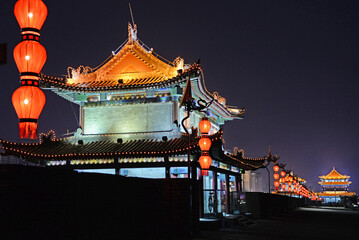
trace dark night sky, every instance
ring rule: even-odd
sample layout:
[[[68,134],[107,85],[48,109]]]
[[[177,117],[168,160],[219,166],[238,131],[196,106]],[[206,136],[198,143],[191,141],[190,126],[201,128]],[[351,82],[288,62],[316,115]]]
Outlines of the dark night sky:
[[[349,190],[359,192],[359,142],[358,137],[359,99],[358,95],[359,55],[359,1],[292,1],[288,0],[274,1],[160,1],[136,0],[132,5],[139,38],[156,52],[171,61],[178,56],[184,57],[186,63],[193,63],[200,57],[208,90],[212,92],[216,91],[227,99],[227,104],[246,108],[245,119],[225,123],[226,149],[232,149],[236,146],[243,148],[249,156],[265,156],[270,141],[273,152],[278,152],[283,162],[296,173],[307,180],[307,185],[318,191],[318,176],[329,173],[333,166],[342,174],[350,175],[353,182]],[[68,66],[77,67],[81,65],[95,67],[111,54],[127,37],[127,24],[129,20],[128,1],[110,0],[93,1],[76,0],[44,1],[50,12],[42,30],[42,42],[49,56],[42,72],[51,75],[65,74]],[[20,40],[20,30],[13,14],[14,1],[0,0],[0,41],[9,43],[8,64],[0,67],[1,89],[0,100],[0,138],[17,140],[18,131],[16,114],[11,103],[11,95],[19,85],[18,72],[12,57],[12,50]],[[50,92],[46,92],[47,102],[40,118],[39,133],[54,129],[58,136],[77,129],[77,121],[72,109],[77,113],[77,107]]]

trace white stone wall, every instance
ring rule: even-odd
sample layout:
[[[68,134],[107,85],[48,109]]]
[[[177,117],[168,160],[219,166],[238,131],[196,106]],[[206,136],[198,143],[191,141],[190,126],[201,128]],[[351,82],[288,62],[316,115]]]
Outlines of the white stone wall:
[[[158,179],[162,178],[165,178],[165,168],[122,168],[124,169],[120,169],[120,175],[131,177],[152,178]]]
[[[83,107],[83,117],[84,123],[83,130],[83,134],[96,134],[119,133],[134,133],[162,131],[172,131],[172,102],[167,103],[151,103],[143,104],[121,105],[90,107]]]
[[[263,173],[258,172],[246,171],[245,172],[242,176],[243,184],[243,191],[246,192],[267,192],[265,188],[267,186],[265,182],[264,183],[264,178],[262,174]]]

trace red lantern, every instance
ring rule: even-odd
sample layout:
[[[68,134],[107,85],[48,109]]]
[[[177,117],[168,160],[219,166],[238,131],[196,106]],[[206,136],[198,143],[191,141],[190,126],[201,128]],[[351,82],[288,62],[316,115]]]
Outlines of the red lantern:
[[[292,182],[288,182],[288,185],[291,186],[292,184]]]
[[[281,185],[283,192],[286,188],[286,185],[284,184]]]
[[[282,177],[285,177],[286,173],[283,169],[280,174],[281,174]]]
[[[19,24],[21,29],[25,30],[29,28],[40,30],[42,27],[45,20],[47,16],[48,12],[46,5],[40,0],[19,0],[15,5],[14,9],[14,13],[17,20]]]
[[[199,145],[202,152],[203,151],[208,152],[210,149],[211,145],[211,141],[210,139],[206,137],[202,137],[199,141]]]
[[[46,50],[39,42],[35,41],[22,41],[14,48],[13,56],[20,73],[22,73],[27,76],[22,76],[21,79],[28,79],[28,78],[32,79],[39,74],[47,58]],[[37,77],[34,78],[38,79]]]
[[[210,167],[212,160],[210,156],[206,155],[202,155],[199,159],[199,161],[200,165],[203,170],[208,170]]]
[[[294,178],[293,183],[294,184],[298,183],[297,182]]]
[[[211,128],[211,124],[209,120],[207,120],[209,119],[204,117],[199,123],[199,127],[201,134],[208,134]]]
[[[278,191],[279,189],[279,187],[275,187],[275,190]]]
[[[274,185],[277,189],[278,188],[280,184],[279,181],[274,181]]]
[[[43,108],[45,104],[46,100],[45,96],[41,89],[37,87],[29,86],[22,86],[15,91],[12,96],[12,102],[19,119],[19,132],[20,138],[25,138],[29,137],[33,139],[37,139],[37,120],[40,115]]]
[[[292,189],[289,185],[288,190],[289,193],[290,191],[291,193]]]
[[[278,175],[280,174],[277,173],[273,174],[274,179],[277,180],[278,180],[280,176]]]
[[[279,170],[279,166],[278,165],[274,165],[273,168],[274,172],[278,172]]]

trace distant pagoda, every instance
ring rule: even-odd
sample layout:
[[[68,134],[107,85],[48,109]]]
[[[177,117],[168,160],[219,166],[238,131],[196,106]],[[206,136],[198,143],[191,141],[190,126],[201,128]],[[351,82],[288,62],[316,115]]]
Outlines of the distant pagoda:
[[[353,192],[348,192],[348,188],[351,183],[349,180],[350,176],[342,175],[335,170],[334,166],[333,169],[328,175],[324,176],[319,176],[319,177],[321,181],[317,183],[322,186],[323,192],[318,194],[322,199],[323,197],[324,203],[336,203],[340,201],[340,197],[343,196],[352,196],[356,194]]]

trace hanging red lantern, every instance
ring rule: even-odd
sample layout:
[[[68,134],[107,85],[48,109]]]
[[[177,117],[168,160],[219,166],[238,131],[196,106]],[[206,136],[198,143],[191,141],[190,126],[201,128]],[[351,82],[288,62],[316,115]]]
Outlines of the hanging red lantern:
[[[46,100],[45,96],[41,89],[37,87],[29,86],[22,86],[15,91],[12,96],[12,102],[19,119],[19,132],[20,138],[27,138],[29,137],[33,139],[37,139],[37,121],[45,104]]]
[[[210,168],[212,160],[210,156],[206,155],[202,155],[199,159],[199,162],[202,169],[207,170]]]
[[[283,169],[280,174],[282,177],[285,177],[286,173]]]
[[[280,185],[279,181],[274,181],[274,185],[276,188],[280,186]]]
[[[281,185],[283,192],[286,188],[286,185],[284,184]]]
[[[274,165],[273,168],[274,172],[278,172],[279,170],[279,166],[278,165]]]
[[[297,182],[294,178],[293,183],[294,184],[298,183]]]
[[[289,193],[290,191],[291,193],[292,189],[289,185],[288,190]]]
[[[291,186],[292,184],[292,182],[288,182],[288,185]]]
[[[278,173],[274,173],[273,176],[275,180],[278,180],[280,176],[279,175]]]
[[[202,152],[203,151],[208,152],[210,149],[211,145],[211,141],[210,139],[206,137],[202,137],[199,141],[199,145]]]
[[[211,128],[211,122],[208,120],[209,119],[204,117],[199,123],[199,127],[201,134],[208,134]]]
[[[34,31],[32,30],[37,30],[39,31],[42,27],[45,20],[47,16],[48,12],[46,5],[40,0],[20,0],[16,2],[14,9],[14,14],[19,24],[21,29],[23,29],[23,31],[27,30]]]
[[[202,155],[199,159],[199,161],[202,171],[202,175],[204,176],[208,176],[208,169],[210,168],[212,160],[210,156],[206,155]]]
[[[13,56],[19,71],[22,75],[21,79],[34,79],[32,78],[39,79],[37,77],[45,63],[47,56],[45,48],[37,41],[22,41],[14,48]]]

